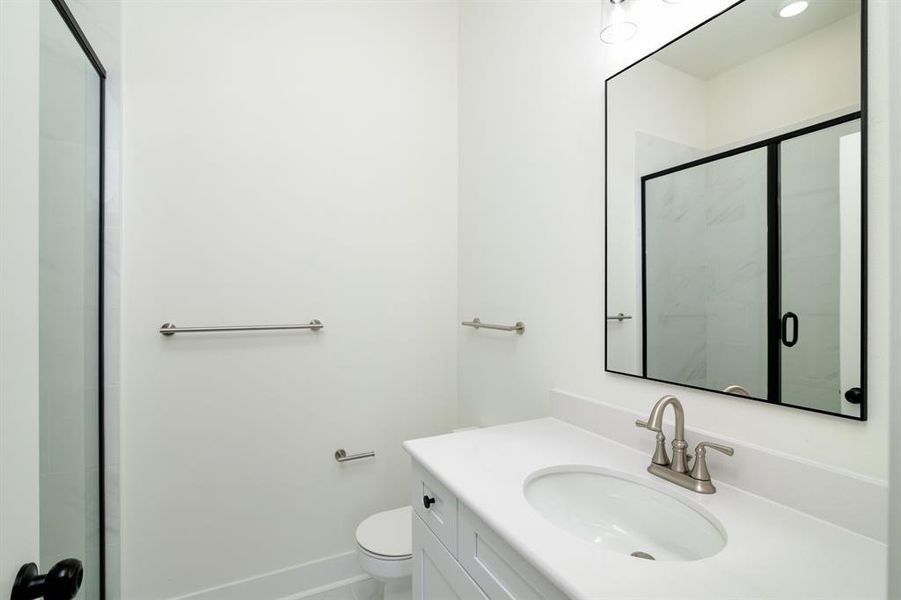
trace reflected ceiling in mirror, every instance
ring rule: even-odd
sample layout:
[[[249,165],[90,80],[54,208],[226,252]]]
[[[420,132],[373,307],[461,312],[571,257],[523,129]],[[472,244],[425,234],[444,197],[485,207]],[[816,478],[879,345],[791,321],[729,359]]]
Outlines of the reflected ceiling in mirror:
[[[865,129],[863,0],[809,0],[807,9],[788,19],[780,16],[785,0],[745,0],[606,80],[606,367],[608,371],[857,419],[866,419],[865,368]]]

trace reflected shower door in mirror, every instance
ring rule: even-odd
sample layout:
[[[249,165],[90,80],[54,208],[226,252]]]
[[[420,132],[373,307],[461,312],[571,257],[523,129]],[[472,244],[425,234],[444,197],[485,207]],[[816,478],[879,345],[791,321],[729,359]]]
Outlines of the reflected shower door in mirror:
[[[787,140],[779,147],[779,286],[781,351],[780,356],[780,391],[784,402],[852,416],[860,414],[855,390],[862,390],[861,369],[861,298],[862,278],[861,231],[861,144],[860,119]]]
[[[860,119],[854,115],[835,124],[791,133],[780,138],[674,167],[642,177],[641,223],[642,227],[642,375],[648,378],[852,416],[858,406],[844,399],[844,391],[860,388],[860,300],[861,278],[860,227]],[[777,194],[771,193],[770,183],[778,182]]]
[[[767,148],[762,148],[643,179],[643,312],[644,376],[718,391],[734,385],[756,398],[768,399],[767,282]]]
[[[745,0],[607,80],[606,313],[606,371],[666,382],[861,420],[865,419],[865,198],[866,138],[863,75],[865,4],[859,0],[811,0],[808,9],[790,20],[778,16],[778,1]]]

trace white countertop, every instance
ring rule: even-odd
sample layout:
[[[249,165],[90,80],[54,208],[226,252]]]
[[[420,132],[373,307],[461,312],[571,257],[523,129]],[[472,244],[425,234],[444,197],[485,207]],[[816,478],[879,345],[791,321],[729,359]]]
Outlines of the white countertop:
[[[562,591],[575,600],[628,599],[790,599],[883,600],[886,596],[886,546],[882,543],[717,481],[715,471],[711,474],[718,491],[712,495],[697,494],[646,473],[650,456],[553,418],[535,420],[409,441],[403,444],[412,457],[451,490],[468,507]],[[527,478],[537,470],[561,465],[590,466],[618,470],[646,481],[651,486],[682,497],[705,508],[724,526],[728,539],[725,549],[711,558],[689,562],[647,561],[616,553],[579,538],[551,524],[528,504],[522,489]]]

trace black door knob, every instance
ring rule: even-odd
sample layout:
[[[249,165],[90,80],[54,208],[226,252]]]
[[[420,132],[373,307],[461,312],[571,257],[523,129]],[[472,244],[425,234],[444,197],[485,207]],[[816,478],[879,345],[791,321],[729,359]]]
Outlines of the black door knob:
[[[852,404],[858,405],[862,403],[863,396],[861,388],[857,387],[853,387],[846,391],[844,395],[845,400]]]
[[[46,575],[41,575],[36,564],[30,563],[23,565],[15,578],[10,600],[33,600],[41,597],[47,600],[73,600],[81,587],[84,573],[83,566],[80,560],[70,558],[62,560],[52,567]]]
[[[429,509],[431,505],[435,503],[435,498],[424,495],[423,498],[423,504],[426,509]]]

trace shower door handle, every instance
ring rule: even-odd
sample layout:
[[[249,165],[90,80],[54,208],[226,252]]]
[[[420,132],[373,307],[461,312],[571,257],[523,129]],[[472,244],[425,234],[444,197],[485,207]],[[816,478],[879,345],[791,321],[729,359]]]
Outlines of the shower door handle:
[[[41,575],[36,564],[28,563],[21,567],[15,579],[11,594],[10,600],[34,600],[40,598],[47,600],[71,600],[75,598],[82,584],[84,569],[81,561],[70,557],[57,563],[45,575]]]
[[[853,387],[846,391],[844,395],[846,401],[852,404],[858,405],[862,403],[863,397],[862,389],[859,387]]]
[[[797,315],[792,312],[788,312],[783,315],[781,322],[781,337],[783,344],[787,347],[793,347],[798,342],[799,328],[799,320]],[[788,338],[788,324],[790,320],[792,323],[792,337]]]

